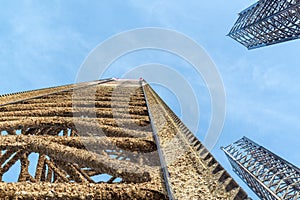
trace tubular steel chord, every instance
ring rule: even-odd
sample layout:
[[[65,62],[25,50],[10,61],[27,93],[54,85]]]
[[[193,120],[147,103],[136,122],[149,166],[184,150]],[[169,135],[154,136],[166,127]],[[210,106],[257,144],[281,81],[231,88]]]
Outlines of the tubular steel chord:
[[[259,1],[243,11],[239,15],[239,17],[228,35],[232,38],[240,43],[250,49],[266,46],[291,40],[300,38],[300,0],[261,0]]]
[[[269,200],[277,199],[275,200],[288,199],[300,199],[300,171],[297,167],[276,155],[268,150],[245,137],[232,144],[222,149],[225,153],[229,161],[233,168],[233,171],[237,173],[260,198]]]

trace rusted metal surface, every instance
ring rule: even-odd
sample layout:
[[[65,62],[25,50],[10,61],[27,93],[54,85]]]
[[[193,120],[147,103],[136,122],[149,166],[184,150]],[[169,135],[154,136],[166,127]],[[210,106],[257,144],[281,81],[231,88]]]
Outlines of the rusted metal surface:
[[[144,89],[147,94],[148,101],[148,105],[152,113],[153,123],[156,128],[160,144],[165,162],[166,173],[169,173],[169,186],[172,190],[174,200],[175,199],[248,199],[247,195],[214,158],[201,143],[178,118],[171,110],[153,90],[149,85],[145,84]]]
[[[168,187],[172,188],[173,199],[246,199],[246,195],[196,138],[182,123],[154,92],[146,82],[142,88],[139,81],[110,80],[103,82],[94,82],[67,86],[63,88],[53,88],[33,91],[34,93],[21,93],[9,95],[7,99],[1,98],[0,115],[0,198],[40,199],[169,199],[171,195],[168,191]],[[6,175],[17,167],[20,169],[15,171],[16,182],[10,182]],[[166,171],[169,171],[168,184],[164,179]],[[157,138],[153,137],[154,129],[156,133]],[[36,156],[34,161],[31,156]]]

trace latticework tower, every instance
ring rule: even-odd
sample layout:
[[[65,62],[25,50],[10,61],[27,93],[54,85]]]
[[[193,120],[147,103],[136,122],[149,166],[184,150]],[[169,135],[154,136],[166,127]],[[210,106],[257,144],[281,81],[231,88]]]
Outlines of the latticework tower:
[[[107,79],[96,81],[5,95],[0,97],[0,129],[1,133],[0,142],[1,153],[0,158],[0,199],[138,199],[247,199],[246,194],[189,130],[185,126],[145,81]],[[7,174],[12,174],[16,177],[16,181],[11,183]]]
[[[300,171],[297,167],[276,155],[265,148],[259,145],[244,136],[243,138],[232,144],[224,148],[223,149],[231,164],[234,170],[248,185],[261,199],[272,200],[293,200],[300,199]]]
[[[241,12],[238,19],[231,30],[229,36],[239,42],[243,45],[250,49],[261,47],[296,39],[300,38],[300,0],[259,0],[258,2]]]

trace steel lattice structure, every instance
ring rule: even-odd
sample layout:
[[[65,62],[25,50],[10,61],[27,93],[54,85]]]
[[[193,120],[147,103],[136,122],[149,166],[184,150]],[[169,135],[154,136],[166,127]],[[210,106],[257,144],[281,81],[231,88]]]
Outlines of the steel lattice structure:
[[[247,199],[247,195],[207,150],[144,80],[132,80],[109,79],[89,82],[4,95],[0,97],[0,199],[109,199],[113,200],[142,199],[215,199],[242,200]],[[8,174],[16,178],[15,181],[8,180]]]
[[[300,0],[261,0],[256,3],[243,11],[239,15],[239,17],[228,35],[243,45],[250,49],[261,47],[296,39],[300,38]]]
[[[293,200],[300,199],[300,170],[295,166],[247,138],[243,136],[243,138],[232,144],[224,148],[222,148],[231,164],[234,170],[248,185],[261,199],[274,200],[283,200],[281,199]]]

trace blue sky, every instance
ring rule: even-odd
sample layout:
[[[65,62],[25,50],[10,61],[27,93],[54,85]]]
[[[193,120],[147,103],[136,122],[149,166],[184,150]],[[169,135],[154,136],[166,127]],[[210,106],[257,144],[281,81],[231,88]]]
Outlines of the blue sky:
[[[300,86],[298,82],[300,73],[299,62],[300,39],[276,45],[249,51],[238,43],[226,36],[237,17],[238,12],[255,2],[251,1],[232,0],[228,1],[188,1],[155,0],[149,1],[141,0],[87,1],[66,0],[62,1],[56,1],[2,1],[0,16],[0,72],[1,76],[0,89],[1,94],[71,83],[75,81],[80,66],[89,52],[108,37],[130,29],[148,27],[159,27],[171,29],[181,32],[192,38],[204,48],[214,61],[222,77],[226,91],[226,104],[227,112],[225,124],[221,137],[213,151],[214,155],[245,189],[249,190],[232,172],[228,162],[219,147],[227,145],[239,139],[245,135],[296,165],[300,167],[300,162],[298,141],[300,130]],[[108,74],[119,76],[134,66],[154,62],[171,65],[182,74],[189,76],[188,65],[178,58],[167,53],[150,51],[133,53],[115,62]],[[191,83],[198,94],[200,109],[200,127],[197,136],[202,139],[209,123],[210,113],[209,94],[205,89],[205,85],[200,81]],[[175,97],[169,93],[163,97],[178,112],[178,104],[171,97]]]

